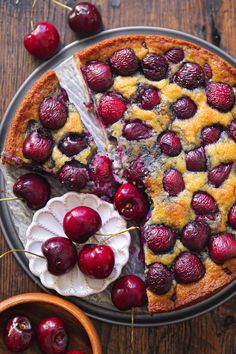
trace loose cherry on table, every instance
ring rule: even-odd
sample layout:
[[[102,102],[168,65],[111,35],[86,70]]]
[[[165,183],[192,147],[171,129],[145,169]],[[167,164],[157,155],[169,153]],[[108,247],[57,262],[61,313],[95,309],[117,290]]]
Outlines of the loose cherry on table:
[[[143,192],[131,184],[130,183],[126,183],[119,187],[114,197],[114,204],[119,213],[128,220],[139,221],[145,218],[147,214],[148,210],[148,203],[146,198]]]
[[[146,299],[146,289],[145,284],[140,278],[135,275],[127,275],[118,279],[114,284],[112,288],[111,294],[111,298],[114,305],[116,307],[120,310],[128,310],[134,307],[141,306],[145,305]]]
[[[3,336],[5,344],[10,351],[16,353],[18,353],[27,350],[30,346],[32,342],[33,338],[33,331],[31,322],[28,317],[19,315],[18,316],[12,317],[8,320],[6,326],[4,330],[4,334]]]
[[[113,251],[110,246],[104,245],[88,244],[83,247],[79,253],[78,258],[78,264],[80,269],[83,273],[89,277],[97,279],[104,279],[108,277],[112,272],[114,267],[115,259]]]
[[[102,222],[100,215],[93,209],[85,206],[81,206],[73,209],[68,212],[65,216],[63,221],[63,225],[64,231],[68,238],[72,241],[79,243],[83,243],[85,242],[101,228]]]
[[[24,37],[24,45],[28,52],[35,57],[43,59],[47,59],[51,57],[59,50],[60,44],[60,37],[58,32],[56,28],[51,23],[47,22],[39,22],[31,32]]]
[[[33,173],[28,173],[19,177],[16,181],[13,186],[13,191],[16,196],[26,202],[27,206],[31,209],[36,210],[42,208],[46,203],[49,200],[50,196],[51,189],[49,184],[45,178],[37,174]],[[4,198],[0,200],[1,201],[9,201],[16,198]]]
[[[38,344],[43,354],[64,354],[67,348],[68,344],[68,334],[67,334],[64,322],[58,317],[49,317],[44,319],[38,324],[37,328],[36,333]]]

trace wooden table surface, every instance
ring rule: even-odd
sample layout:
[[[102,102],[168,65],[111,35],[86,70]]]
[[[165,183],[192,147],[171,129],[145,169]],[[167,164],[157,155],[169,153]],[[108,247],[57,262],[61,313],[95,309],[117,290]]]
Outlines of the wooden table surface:
[[[186,32],[207,40],[227,51],[232,56],[236,57],[236,0],[110,0],[95,1],[101,11],[104,23],[106,29],[125,26],[144,25],[172,28]],[[183,323],[153,328],[138,328],[134,330],[134,353],[141,354],[236,354],[236,299],[234,298],[207,314]],[[0,117],[2,116],[16,91],[29,74],[39,65],[40,61],[32,58],[23,47],[23,37],[30,29],[30,15],[32,0],[0,0],[0,76],[1,80],[0,103]],[[40,291],[39,287],[31,281],[16,262],[14,257],[7,257],[0,263],[0,300],[20,293]],[[93,321],[101,338],[104,353],[121,354],[130,353],[130,329],[125,327],[107,324],[97,321]],[[60,32],[63,46],[70,43],[77,38],[67,25],[67,14],[65,10],[55,5],[49,0],[38,0],[35,10],[35,21],[49,21],[55,24]],[[0,236],[0,254],[8,248],[2,236]],[[72,5],[75,1],[63,2]]]

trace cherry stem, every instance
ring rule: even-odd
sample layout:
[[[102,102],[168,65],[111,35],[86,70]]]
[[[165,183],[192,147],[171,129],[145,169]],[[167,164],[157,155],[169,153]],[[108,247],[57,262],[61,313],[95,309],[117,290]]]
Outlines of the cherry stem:
[[[8,197],[6,198],[0,198],[0,202],[3,201],[12,201],[20,199],[17,197]]]
[[[45,259],[45,257],[41,255],[36,254],[32,252],[28,251],[21,249],[23,250],[17,249],[13,249],[8,251],[7,251],[1,255],[0,254],[0,259],[1,259],[8,255],[9,254],[16,252],[17,253],[25,253],[29,254]]]
[[[31,12],[30,21],[31,25],[31,29],[34,30],[34,10],[37,0],[34,0],[32,5]]]
[[[96,233],[96,236],[102,236],[100,237],[104,236],[108,236],[112,237],[117,235],[122,234],[125,232],[135,230],[140,228],[137,226],[133,226],[131,227],[130,227],[121,231],[120,231],[116,233],[110,234],[104,234]]]
[[[70,12],[72,9],[72,8],[56,0],[51,0],[52,2],[60,6],[65,9],[69,10]]]

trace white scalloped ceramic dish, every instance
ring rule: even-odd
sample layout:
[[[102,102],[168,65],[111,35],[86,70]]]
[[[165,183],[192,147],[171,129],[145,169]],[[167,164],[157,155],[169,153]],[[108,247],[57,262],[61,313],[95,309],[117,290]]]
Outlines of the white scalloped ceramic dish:
[[[99,233],[115,233],[124,230],[127,226],[125,221],[114,208],[113,205],[106,202],[91,194],[85,194],[81,193],[69,192],[60,197],[52,198],[43,209],[36,212],[26,234],[27,238],[26,250],[38,254],[42,254],[41,250],[41,246],[44,241],[54,236],[65,236],[62,225],[64,216],[71,209],[78,206],[87,206],[97,210],[101,217],[102,221],[102,226]],[[118,235],[107,240],[104,244],[108,244],[112,248],[115,255],[115,266],[110,276],[105,279],[92,279],[85,276],[79,269],[77,265],[67,274],[60,276],[54,276],[48,272],[46,260],[37,256],[27,255],[29,262],[29,268],[34,275],[38,276],[45,287],[56,290],[60,294],[64,296],[70,296],[83,297],[103,291],[109,284],[118,278],[124,265],[127,263],[129,256],[130,234],[127,232]],[[106,237],[100,237],[92,236],[87,243],[98,243],[101,241],[105,241]],[[77,245],[78,251],[83,245]]]

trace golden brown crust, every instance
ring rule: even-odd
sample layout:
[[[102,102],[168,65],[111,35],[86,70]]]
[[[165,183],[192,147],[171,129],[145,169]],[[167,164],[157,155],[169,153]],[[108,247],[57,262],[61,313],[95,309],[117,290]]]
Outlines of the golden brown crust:
[[[208,62],[212,67],[214,73],[215,70],[215,76],[213,76],[213,81],[223,81],[233,85],[236,81],[236,69],[234,68],[223,59],[207,50],[189,42],[179,39],[154,35],[123,35],[125,36],[120,36],[103,41],[81,51],[74,54],[74,56],[79,66],[93,60],[106,60],[116,51],[125,47],[132,48],[141,60],[148,52],[156,51],[154,52],[162,54],[174,46],[181,46],[185,52],[186,59],[190,61],[194,61],[202,65]]]
[[[23,155],[22,148],[28,123],[31,120],[39,120],[38,112],[39,106],[42,101],[45,97],[50,96],[56,89],[59,84],[58,79],[54,71],[50,70],[43,75],[33,86],[27,93],[25,97],[21,103],[11,123],[6,140],[5,141],[2,157],[3,164],[4,163],[14,164],[17,163],[21,164],[23,161]]]

